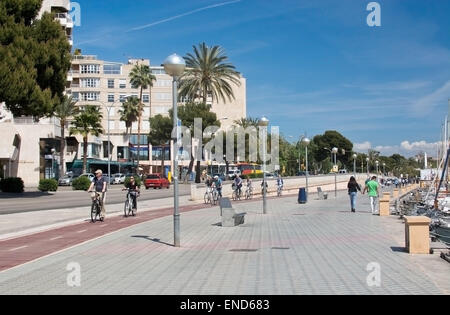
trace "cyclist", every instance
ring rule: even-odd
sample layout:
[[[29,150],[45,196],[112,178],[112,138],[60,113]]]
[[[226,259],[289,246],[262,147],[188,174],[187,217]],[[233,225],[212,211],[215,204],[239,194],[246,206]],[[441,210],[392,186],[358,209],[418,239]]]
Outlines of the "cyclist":
[[[133,176],[132,177],[131,175],[130,180],[126,187],[131,195],[133,202],[133,208],[132,206],[133,211],[137,211],[137,198],[140,193],[140,190],[138,185],[137,185]]]
[[[252,181],[248,176],[246,180],[246,185],[248,190],[251,191],[253,190],[252,183]]]
[[[237,174],[234,180],[234,182],[236,189],[237,195],[240,196],[241,194],[241,190],[243,183],[242,179],[240,178],[239,174]]]
[[[218,193],[220,198],[222,198],[222,181],[219,177],[219,176],[216,175],[214,178],[214,185],[217,190]]]
[[[102,175],[102,171],[98,169],[95,173],[95,176],[88,190],[88,192],[93,192],[91,195],[92,199],[94,200],[96,196],[96,193],[101,193],[101,197],[100,199],[101,209],[100,220],[104,221],[106,212],[105,205],[105,200],[107,187],[107,183],[105,179]],[[95,188],[95,191],[93,191],[93,188]]]
[[[277,185],[280,190],[284,189],[283,188],[284,183],[282,178],[280,174],[277,179]]]

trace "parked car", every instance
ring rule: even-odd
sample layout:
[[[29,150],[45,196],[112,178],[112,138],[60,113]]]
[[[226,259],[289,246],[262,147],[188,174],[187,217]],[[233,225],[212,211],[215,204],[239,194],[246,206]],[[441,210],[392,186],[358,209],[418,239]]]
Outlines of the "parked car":
[[[346,169],[341,169],[340,171],[339,169],[339,174],[347,174],[348,173]]]
[[[275,175],[272,173],[266,172],[265,175],[266,179],[271,179],[275,178]]]
[[[162,189],[161,188],[165,187],[168,189],[170,186],[170,182],[159,173],[154,173],[156,174],[150,174],[146,176],[144,183],[146,189],[148,189],[151,187],[155,188],[154,189],[158,188]]]
[[[238,171],[237,169],[235,170],[229,170],[227,174],[227,178],[231,180],[235,180],[233,179],[237,176],[235,175],[240,175],[241,177],[241,173],[239,169]]]
[[[73,177],[73,176],[66,175],[64,176],[60,178],[59,177],[58,184],[60,186],[70,186],[72,185]]]
[[[119,173],[117,173],[112,175],[112,184],[123,184],[125,180],[126,177],[125,174]]]
[[[309,177],[311,175],[309,172],[303,171],[298,171],[296,175],[297,176],[306,176],[307,173]]]
[[[91,173],[85,173],[83,174],[82,174],[78,177],[84,177],[82,176],[88,177],[91,182],[95,177],[95,175]]]

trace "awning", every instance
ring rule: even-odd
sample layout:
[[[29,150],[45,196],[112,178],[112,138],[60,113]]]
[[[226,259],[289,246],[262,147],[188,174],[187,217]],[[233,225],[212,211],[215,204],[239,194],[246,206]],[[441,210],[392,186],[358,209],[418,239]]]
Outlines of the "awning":
[[[20,136],[17,131],[12,124],[8,123],[2,123],[0,126],[0,159],[10,159],[14,160],[17,158],[18,152],[20,145]]]

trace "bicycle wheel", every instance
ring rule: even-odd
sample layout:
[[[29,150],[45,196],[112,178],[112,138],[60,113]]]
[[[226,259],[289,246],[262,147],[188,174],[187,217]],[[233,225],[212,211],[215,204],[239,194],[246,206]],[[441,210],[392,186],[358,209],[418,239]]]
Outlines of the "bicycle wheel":
[[[133,204],[134,206],[132,198],[130,198],[128,204],[129,202],[129,215],[134,216],[135,216],[135,211],[133,209]]]
[[[124,209],[124,216],[127,217],[128,215],[128,208],[129,202],[128,197],[125,202]]]
[[[209,193],[207,192],[205,192],[204,197],[204,203],[207,204],[208,204],[210,200],[209,199]]]
[[[91,222],[94,223],[96,222],[97,211],[97,207],[95,202],[93,202],[91,208]]]

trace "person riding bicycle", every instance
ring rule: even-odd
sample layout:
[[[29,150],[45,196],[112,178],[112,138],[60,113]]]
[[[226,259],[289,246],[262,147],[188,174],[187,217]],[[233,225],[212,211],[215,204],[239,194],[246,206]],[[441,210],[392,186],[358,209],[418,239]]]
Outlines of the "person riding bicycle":
[[[101,195],[100,201],[101,207],[100,221],[105,219],[106,210],[105,207],[105,200],[107,187],[107,183],[105,179],[102,175],[102,171],[98,169],[95,173],[96,177],[93,180],[88,190],[88,192],[93,192],[91,195],[92,200],[94,200],[96,196],[96,193],[100,193]],[[94,186],[95,187],[95,191],[93,191]]]
[[[133,176],[131,176],[130,179],[129,183],[126,186],[127,190],[128,189],[133,201],[133,208],[132,206],[133,211],[136,211],[137,209],[137,198],[140,193],[140,190],[138,185],[137,185]]]
[[[253,187],[252,186],[252,181],[248,176],[246,180],[246,185],[248,190],[252,191]]]
[[[242,195],[241,194],[241,190],[243,183],[243,182],[239,175],[237,174],[234,180],[234,185],[235,185],[238,196]]]
[[[214,185],[218,193],[220,198],[222,198],[222,181],[219,177],[219,176],[216,175],[214,178]]]
[[[277,179],[277,186],[281,189],[283,188],[284,182],[280,174]]]

